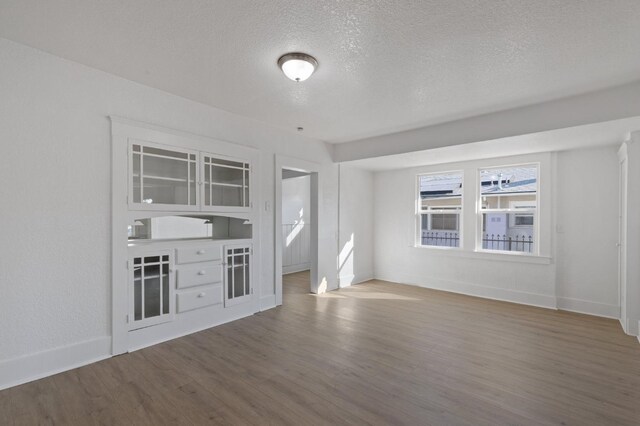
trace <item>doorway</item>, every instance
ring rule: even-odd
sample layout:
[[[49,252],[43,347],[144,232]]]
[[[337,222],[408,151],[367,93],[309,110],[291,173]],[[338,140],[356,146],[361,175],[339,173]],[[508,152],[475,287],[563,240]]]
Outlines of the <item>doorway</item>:
[[[307,293],[318,293],[318,198],[319,164],[281,156],[276,156],[275,179],[276,194],[275,199],[275,283],[276,305],[283,304],[283,274],[289,274],[287,282],[295,282],[298,288],[303,290]],[[303,282],[308,282],[308,286],[300,287]]]

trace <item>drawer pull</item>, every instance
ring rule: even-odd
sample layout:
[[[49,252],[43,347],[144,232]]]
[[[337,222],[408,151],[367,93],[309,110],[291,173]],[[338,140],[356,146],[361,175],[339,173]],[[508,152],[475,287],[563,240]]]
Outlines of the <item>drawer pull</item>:
[[[199,275],[201,276],[206,274],[206,271],[205,270],[201,270],[198,272],[198,276]]]
[[[202,255],[205,254],[205,250],[198,250],[197,253],[198,255]]]
[[[200,298],[204,297],[206,294],[205,292],[202,292],[198,294],[197,297]]]

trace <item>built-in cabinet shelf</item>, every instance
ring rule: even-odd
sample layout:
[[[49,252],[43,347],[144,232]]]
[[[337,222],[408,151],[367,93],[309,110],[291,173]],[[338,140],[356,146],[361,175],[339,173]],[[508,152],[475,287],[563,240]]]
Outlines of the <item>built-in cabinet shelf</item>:
[[[251,178],[251,164],[249,160],[139,141],[132,141],[129,145],[129,205],[132,210],[192,211],[248,212],[252,207],[250,186]]]
[[[166,241],[162,243],[137,245],[130,246],[130,258],[128,264],[130,271],[129,294],[129,330],[135,330],[176,320],[184,313],[198,309],[218,306],[222,308],[250,302],[253,292],[251,266],[252,246],[249,242],[237,244],[227,241],[208,242],[204,241]]]
[[[255,189],[260,161],[259,151],[250,147],[147,124],[112,117],[112,237],[113,317],[112,326],[114,355],[138,349],[256,313],[259,309],[259,296],[253,288],[259,288],[253,268],[253,247],[259,247],[258,211],[254,206]]]

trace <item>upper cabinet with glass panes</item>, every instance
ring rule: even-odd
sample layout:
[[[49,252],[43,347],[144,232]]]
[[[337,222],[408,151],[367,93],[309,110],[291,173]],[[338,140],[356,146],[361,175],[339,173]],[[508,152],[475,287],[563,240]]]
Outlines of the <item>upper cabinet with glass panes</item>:
[[[132,208],[141,209],[193,210],[198,207],[197,173],[197,152],[170,147],[156,145],[132,143],[130,147],[130,186],[129,203]]]
[[[226,211],[241,212],[250,210],[250,162],[241,159],[218,156],[180,148],[134,141],[129,145],[129,205],[131,209],[138,210],[187,211]]]
[[[202,196],[203,204],[203,209],[210,210],[210,209],[221,210],[233,208],[249,209],[251,205],[249,196],[250,192],[250,164],[245,161],[206,154],[202,154],[203,163],[202,180],[203,195]]]

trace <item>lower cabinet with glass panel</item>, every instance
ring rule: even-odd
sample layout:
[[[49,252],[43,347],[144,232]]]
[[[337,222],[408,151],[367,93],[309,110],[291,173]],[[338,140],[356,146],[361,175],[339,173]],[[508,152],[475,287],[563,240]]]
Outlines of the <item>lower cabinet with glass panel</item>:
[[[241,240],[206,240],[135,242],[129,244],[129,311],[128,318],[130,351],[255,313],[255,304],[251,303],[253,295],[252,250],[251,239]]]

